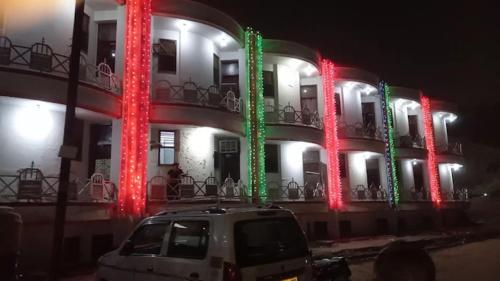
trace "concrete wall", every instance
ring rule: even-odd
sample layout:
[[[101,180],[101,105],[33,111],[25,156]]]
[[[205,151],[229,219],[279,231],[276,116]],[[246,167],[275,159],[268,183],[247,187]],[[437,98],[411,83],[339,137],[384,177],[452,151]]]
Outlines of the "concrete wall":
[[[16,174],[18,169],[30,167],[32,161],[34,161],[35,167],[40,169],[45,176],[58,176],[60,167],[60,159],[57,155],[63,138],[64,120],[64,111],[58,106],[42,102],[24,100],[21,102],[0,103],[0,144],[0,172],[6,174]],[[87,121],[84,122],[84,138],[82,144],[82,161],[72,161],[71,172],[71,177],[87,178],[88,154],[90,123]]]
[[[348,173],[350,188],[353,189],[360,185],[367,187],[366,159],[363,152],[347,152],[348,169]]]
[[[343,124],[353,125],[357,123],[362,123],[361,94],[359,90],[355,90],[354,88],[345,86],[345,84],[342,86],[337,86],[335,92],[340,94],[341,103],[342,105],[341,107],[342,113],[338,120],[339,124],[345,123]]]
[[[324,101],[323,88],[322,81],[322,77],[318,76],[316,77],[311,77],[301,78],[300,83],[305,86],[306,85],[316,85],[317,89],[318,112],[321,118],[323,118],[324,114],[324,106],[325,102]]]
[[[278,91],[280,108],[281,108],[290,104],[297,111],[301,110],[300,97],[300,79],[299,72],[287,66],[283,65],[277,65],[277,69],[278,71],[277,75]]]
[[[448,143],[448,138],[446,125],[445,119],[438,114],[433,114],[433,124],[435,137],[435,141],[436,149],[438,149],[441,147],[446,147]]]
[[[448,192],[449,193],[453,193],[453,178],[452,171],[449,165],[447,164],[439,164],[438,166],[440,182],[441,190],[442,193]],[[442,198],[445,199],[447,198]]]
[[[418,121],[418,130],[420,137],[425,135],[424,131],[422,111],[420,106],[413,108],[404,105],[400,102],[396,102],[391,104],[394,114],[394,124],[396,131],[396,135],[402,136],[409,134],[409,130],[408,115],[417,115]]]

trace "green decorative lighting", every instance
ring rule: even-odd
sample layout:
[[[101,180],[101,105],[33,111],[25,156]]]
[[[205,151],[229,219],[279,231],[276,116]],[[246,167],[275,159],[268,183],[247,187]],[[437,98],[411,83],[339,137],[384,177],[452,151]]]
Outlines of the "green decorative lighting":
[[[265,165],[265,154],[264,150],[265,144],[265,135],[266,131],[264,116],[263,79],[262,73],[263,71],[263,64],[262,37],[260,33],[248,28],[245,33],[246,63],[246,81],[247,85],[246,96],[246,127],[245,127],[247,143],[248,169],[248,193],[252,198],[252,202],[256,203],[260,201],[265,201],[267,197]]]
[[[380,91],[381,98],[382,104],[382,108],[384,115],[384,129],[385,131],[384,136],[386,144],[386,160],[389,191],[391,203],[396,207],[399,203],[400,198],[399,189],[399,185],[397,176],[397,172],[396,151],[394,137],[393,118],[393,114],[391,106],[391,94],[389,85],[385,82],[381,82],[379,87]]]

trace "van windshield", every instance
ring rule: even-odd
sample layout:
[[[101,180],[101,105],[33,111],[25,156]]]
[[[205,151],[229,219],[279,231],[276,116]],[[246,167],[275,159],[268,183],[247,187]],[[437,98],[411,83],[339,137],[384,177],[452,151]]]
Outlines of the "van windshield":
[[[265,219],[242,221],[235,223],[234,229],[236,261],[239,267],[245,267],[276,262],[289,259],[304,257],[307,255],[308,247],[303,232],[294,218],[272,218]]]

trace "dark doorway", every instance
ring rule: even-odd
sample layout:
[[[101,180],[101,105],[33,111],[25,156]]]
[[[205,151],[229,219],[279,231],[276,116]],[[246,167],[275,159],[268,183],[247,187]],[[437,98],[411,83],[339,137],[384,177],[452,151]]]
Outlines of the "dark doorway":
[[[374,137],[376,130],[375,108],[375,106],[373,102],[363,102],[362,105],[362,109],[363,127],[366,135],[372,137]]]
[[[410,137],[411,135],[412,140],[415,140],[418,136],[419,135],[418,128],[418,116],[416,115],[408,115],[409,133]]]
[[[379,161],[376,157],[372,159],[366,159],[367,182],[369,188],[376,187],[374,188],[379,188],[380,186],[380,176],[379,165]]]
[[[236,60],[222,60],[221,63],[221,92],[225,93],[230,90],[235,93],[236,97],[240,97],[239,88],[239,62]]]
[[[235,138],[219,138],[217,144],[218,142],[218,153],[220,168],[220,179],[222,183],[226,178],[231,177],[236,183],[240,178],[240,160],[239,139]]]
[[[114,249],[113,242],[113,235],[111,234],[100,234],[98,235],[94,235],[92,236],[91,253],[92,258],[95,262],[101,256],[106,253]]]
[[[97,64],[104,62],[110,66],[113,72],[115,68],[115,61],[116,39],[116,22],[108,22],[104,23],[98,23],[98,34],[97,57]]]
[[[413,165],[413,173],[414,185],[415,191],[419,192],[423,190],[424,189],[424,185],[423,172],[422,162],[418,161],[414,161],[412,165]]]
[[[389,225],[387,219],[383,218],[378,218],[380,219],[376,219],[376,226],[377,234],[380,235],[384,235],[389,233]]]
[[[352,236],[352,234],[351,221],[347,220],[342,220],[340,221],[339,222],[339,233],[341,238],[348,238]]]
[[[300,88],[301,108],[302,112],[307,110],[310,114],[311,113],[317,112],[318,108],[317,95],[317,86],[315,85],[309,85],[305,86],[301,86]]]
[[[304,193],[305,199],[313,199],[315,195],[314,192],[315,188],[318,184],[322,184],[322,176],[321,169],[320,152],[317,150],[303,151],[303,173],[305,188]]]
[[[90,127],[89,159],[88,168],[88,174],[89,176],[96,172],[103,174],[106,179],[109,179],[110,173],[111,146],[112,126],[110,125],[92,124]]]
[[[314,225],[314,236],[315,240],[327,240],[329,239],[328,232],[328,223],[325,221],[315,221],[313,225]]]

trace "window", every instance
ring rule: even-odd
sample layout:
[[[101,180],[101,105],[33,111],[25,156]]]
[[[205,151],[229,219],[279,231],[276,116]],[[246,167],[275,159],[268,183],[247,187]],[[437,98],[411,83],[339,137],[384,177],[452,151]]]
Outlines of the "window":
[[[272,263],[306,256],[308,251],[307,243],[303,234],[302,230],[294,218],[272,218],[266,219],[240,221],[234,224],[234,237],[236,260],[237,264],[240,268],[245,267]]]
[[[228,91],[233,91],[238,98],[239,96],[239,62],[236,60],[227,60],[225,61],[221,61],[221,92],[225,93]]]
[[[160,131],[159,140],[160,144],[159,153],[159,165],[172,165],[175,161],[175,131]]]
[[[163,223],[159,224],[148,224],[143,226],[136,231],[133,236],[130,240],[133,246],[131,254],[136,255],[159,255],[160,253],[163,240],[168,228],[168,223]]]
[[[167,256],[172,257],[196,259],[203,259],[207,253],[208,243],[209,223],[206,221],[178,221],[174,222],[170,238],[167,254]]]
[[[306,109],[310,112],[308,113],[313,113],[318,111],[317,92],[317,86],[315,85],[309,85],[305,86],[301,86],[300,89],[300,95],[302,112]]]
[[[340,178],[346,178],[347,176],[347,167],[346,154],[344,153],[339,153],[339,164]]]
[[[159,43],[158,64],[158,72],[163,72],[175,74],[176,73],[177,59],[176,61],[177,54],[176,41],[172,40],[164,39],[159,39]]]
[[[220,85],[220,61],[219,57],[215,54],[213,54],[213,82],[215,86],[219,87]]]
[[[342,109],[340,95],[339,93],[335,93],[335,101],[336,115],[340,116],[342,113]]]
[[[273,71],[263,71],[263,93],[264,97],[273,97],[275,96],[274,89],[274,75]]]
[[[98,24],[98,35],[97,58],[97,63],[103,62],[109,65],[114,72],[115,62],[116,38],[117,22],[105,22]]]
[[[81,38],[81,51],[85,52],[86,54],[88,51],[89,37],[89,33],[90,17],[86,14],[84,14],[82,23]]]
[[[280,147],[276,144],[265,144],[265,167],[266,173],[278,173],[279,171],[279,153],[278,148]]]

